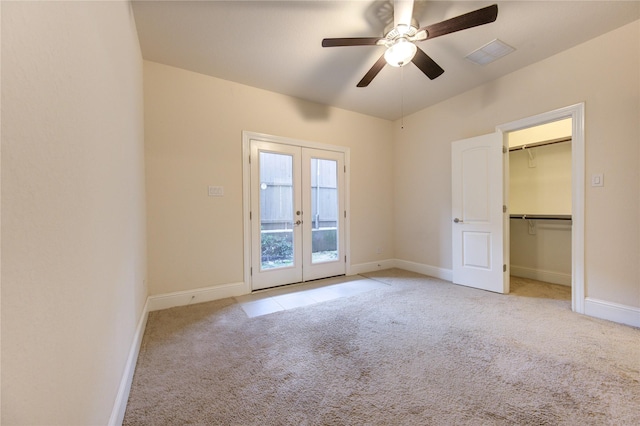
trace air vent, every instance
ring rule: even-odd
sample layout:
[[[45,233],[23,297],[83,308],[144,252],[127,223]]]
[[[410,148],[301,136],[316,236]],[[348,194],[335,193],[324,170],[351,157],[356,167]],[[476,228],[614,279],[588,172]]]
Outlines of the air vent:
[[[516,49],[497,39],[494,40],[472,52],[466,56],[466,59],[480,65],[486,65],[514,51]]]

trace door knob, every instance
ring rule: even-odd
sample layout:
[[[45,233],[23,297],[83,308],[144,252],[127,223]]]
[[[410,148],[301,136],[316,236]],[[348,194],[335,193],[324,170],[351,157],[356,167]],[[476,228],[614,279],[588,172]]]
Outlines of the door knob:
[[[458,218],[454,218],[453,222],[456,223],[463,223],[463,220],[462,220]]]
[[[302,221],[301,220],[297,220],[295,223],[296,227],[297,226],[302,224]]]
[[[300,216],[302,213],[302,212],[298,210],[297,212],[296,210],[296,215]]]

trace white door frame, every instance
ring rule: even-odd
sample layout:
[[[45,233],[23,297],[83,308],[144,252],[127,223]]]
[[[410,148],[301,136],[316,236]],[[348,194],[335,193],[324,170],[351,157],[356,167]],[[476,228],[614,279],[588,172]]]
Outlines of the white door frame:
[[[243,202],[243,278],[245,293],[252,293],[251,278],[251,222],[250,218],[251,206],[251,170],[250,163],[251,141],[255,140],[307,148],[344,153],[344,164],[346,169],[344,187],[344,208],[347,213],[344,223],[344,228],[346,264],[346,275],[351,275],[350,260],[350,191],[350,149],[342,146],[324,144],[248,131],[242,131]]]
[[[572,245],[572,283],[571,287],[572,301],[572,310],[578,313],[584,314],[585,307],[584,262],[584,241],[585,172],[585,138],[584,125],[585,103],[580,103],[497,126],[496,130],[504,134],[510,132],[572,117],[572,142],[571,146],[572,164]],[[505,252],[509,253],[509,241],[507,240],[504,248]],[[505,188],[508,188],[508,173],[505,177]]]

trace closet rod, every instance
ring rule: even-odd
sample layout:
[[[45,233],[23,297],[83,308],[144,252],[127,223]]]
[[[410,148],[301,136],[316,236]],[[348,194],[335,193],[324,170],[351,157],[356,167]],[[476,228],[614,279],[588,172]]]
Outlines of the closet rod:
[[[518,146],[509,148],[509,152],[513,151],[522,150],[530,148],[534,148],[553,144],[566,142],[570,142],[572,139],[570,136],[561,138],[550,140]]]
[[[511,219],[515,219],[538,220],[572,220],[572,215],[529,215],[521,214],[519,215],[515,214],[511,214],[510,217]]]

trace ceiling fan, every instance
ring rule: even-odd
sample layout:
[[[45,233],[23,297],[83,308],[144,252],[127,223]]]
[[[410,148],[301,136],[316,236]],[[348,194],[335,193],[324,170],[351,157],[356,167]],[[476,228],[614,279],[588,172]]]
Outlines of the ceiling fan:
[[[322,40],[322,47],[351,46],[386,46],[386,51],[365,75],[356,87],[366,87],[387,63],[395,67],[401,67],[412,61],[431,81],[441,75],[445,71],[421,49],[416,46],[415,42],[423,41],[458,31],[493,22],[497,19],[498,8],[496,4],[473,11],[441,22],[424,27],[420,27],[417,21],[412,17],[414,0],[394,0],[394,21],[385,31],[383,38],[377,37],[327,38]]]

